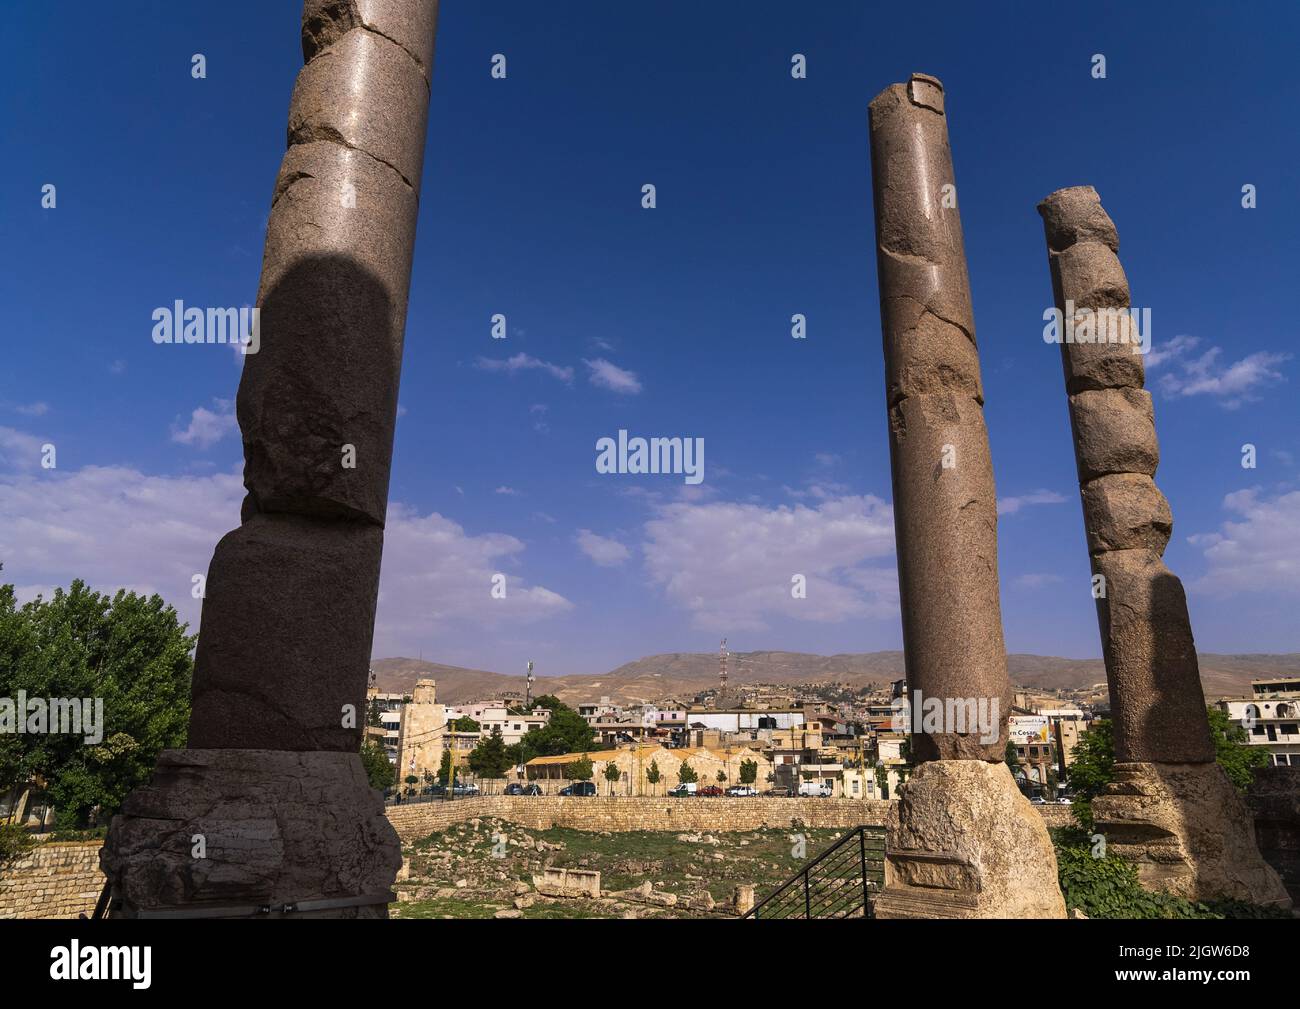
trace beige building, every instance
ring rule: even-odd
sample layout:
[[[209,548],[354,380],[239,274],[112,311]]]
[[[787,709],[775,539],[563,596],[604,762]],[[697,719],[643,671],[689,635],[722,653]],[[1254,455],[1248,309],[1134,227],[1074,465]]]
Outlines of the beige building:
[[[435,776],[441,764],[443,752],[447,745],[446,736],[447,709],[445,705],[436,702],[436,682],[431,679],[419,679],[416,684],[410,702],[403,706],[397,743],[398,757],[396,771],[398,783],[413,775],[423,781],[426,772]]]
[[[569,782],[569,767],[586,755],[593,763],[593,779],[600,795],[663,795],[678,784],[680,766],[687,762],[696,774],[699,785],[718,785],[724,788],[741,783],[741,764],[748,759],[755,763],[757,771],[754,787],[760,792],[770,787],[767,781],[773,765],[762,753],[748,747],[720,748],[668,748],[656,745],[643,745],[554,756],[534,758],[524,766],[527,779],[552,782],[557,788]],[[605,770],[611,763],[619,769],[619,780],[612,783],[605,778]],[[660,775],[657,784],[647,780],[653,765]],[[719,771],[724,775],[724,780],[718,781]]]
[[[1217,702],[1219,708],[1227,714],[1230,720],[1244,728],[1250,745],[1265,748],[1269,755],[1269,764],[1276,766],[1300,766],[1300,677],[1278,676],[1265,679],[1252,680],[1252,695],[1247,698],[1227,698]]]

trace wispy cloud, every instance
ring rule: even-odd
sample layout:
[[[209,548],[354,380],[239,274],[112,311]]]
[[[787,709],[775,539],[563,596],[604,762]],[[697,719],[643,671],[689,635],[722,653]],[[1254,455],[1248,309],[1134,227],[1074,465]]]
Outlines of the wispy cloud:
[[[494,372],[503,372],[512,375],[522,371],[539,370],[565,383],[572,382],[575,370],[571,367],[563,367],[534,357],[524,352],[520,352],[508,358],[498,359],[478,357],[476,365],[479,369]]]
[[[589,380],[593,385],[623,394],[636,394],[642,392],[642,384],[634,372],[624,369],[603,358],[584,359],[583,363],[589,368]]]
[[[812,508],[801,504],[768,508],[755,504],[731,502],[675,503],[662,506],[645,527],[646,540],[642,548],[652,583],[660,586],[669,600],[690,612],[695,627],[708,630],[763,630],[774,617],[828,624],[858,618],[889,618],[898,613],[897,574],[891,559],[894,549],[894,529],[891,506],[874,496],[850,496],[826,500]],[[795,575],[803,576],[807,594],[798,598],[793,591]]]
[[[1222,348],[1215,345],[1199,353],[1202,342],[1198,337],[1179,335],[1164,345],[1154,345],[1146,360],[1146,370],[1166,369],[1158,378],[1157,387],[1162,393],[1172,398],[1204,395],[1215,398],[1224,409],[1236,409],[1244,403],[1258,399],[1257,391],[1260,387],[1286,380],[1278,366],[1290,359],[1291,354],[1262,351],[1254,352],[1231,364],[1224,365]]]
[[[1205,574],[1193,583],[1193,588],[1211,595],[1224,596],[1245,592],[1300,593],[1300,491],[1283,492],[1270,497],[1257,487],[1229,493],[1223,500],[1223,509],[1232,516],[1224,521],[1217,532],[1188,536],[1188,542],[1202,551],[1208,566]]]
[[[1016,514],[1024,508],[1030,506],[1060,504],[1065,502],[1067,498],[1059,493],[1044,489],[1038,489],[1027,494],[1018,496],[1000,497],[997,502],[997,509],[999,516]]]
[[[214,399],[215,411],[201,406],[193,410],[188,424],[183,430],[177,425],[173,426],[171,438],[173,442],[196,447],[202,450],[207,449],[237,429],[237,421],[232,400]]]
[[[601,536],[587,529],[580,529],[575,539],[582,552],[598,566],[607,567],[619,566],[629,559],[630,551],[624,544],[612,538]]]

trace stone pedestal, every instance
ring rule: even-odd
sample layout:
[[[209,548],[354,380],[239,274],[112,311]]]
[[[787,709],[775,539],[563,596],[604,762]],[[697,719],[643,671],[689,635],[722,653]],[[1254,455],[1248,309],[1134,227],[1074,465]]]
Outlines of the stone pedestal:
[[[1290,906],[1290,900],[1277,873],[1263,860],[1257,847],[1251,811],[1217,763],[1115,763],[1113,783],[1092,804],[1095,827],[1106,839],[1107,851],[1136,863],[1141,883],[1150,890],[1161,890],[1194,900],[1233,899],[1268,905]]]
[[[184,916],[386,918],[391,884],[401,864],[400,841],[384,814],[381,795],[370,787],[358,754],[234,749],[163,750],[150,784],[133,791],[114,820],[100,857],[102,870],[114,882],[115,918],[183,912]]]
[[[1066,910],[1060,890],[1054,849],[1042,817],[1017,788],[1005,764],[970,760],[939,760],[922,764],[900,790],[899,801],[888,815],[884,890],[875,902],[876,918],[1065,918]]]

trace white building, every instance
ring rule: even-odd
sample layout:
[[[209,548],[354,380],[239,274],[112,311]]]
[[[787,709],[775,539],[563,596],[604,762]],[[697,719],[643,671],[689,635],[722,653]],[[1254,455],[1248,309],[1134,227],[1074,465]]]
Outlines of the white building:
[[[1269,753],[1271,765],[1300,766],[1300,677],[1291,676],[1252,680],[1252,695],[1247,698],[1232,698],[1219,701],[1218,705],[1227,715],[1229,719],[1245,728],[1250,745],[1265,747]]]

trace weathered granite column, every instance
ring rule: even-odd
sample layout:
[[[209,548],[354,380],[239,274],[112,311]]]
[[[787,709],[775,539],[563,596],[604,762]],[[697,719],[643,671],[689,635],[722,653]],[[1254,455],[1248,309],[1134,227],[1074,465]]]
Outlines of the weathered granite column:
[[[1118,256],[1118,231],[1091,187],[1073,187],[1054,192],[1037,207],[1044,222],[1089,553],[1111,701],[1116,762],[1114,785],[1092,804],[1097,825],[1114,851],[1136,862],[1144,883],[1194,898],[1225,897],[1262,902],[1281,902],[1287,897],[1276,875],[1259,856],[1247,807],[1216,762],[1183,586],[1161,560],[1172,531],[1171,507],[1152,479],[1160,462],[1151,394],[1144,390],[1143,350],[1150,347],[1149,315],[1143,332],[1140,314],[1131,313],[1129,285]]]
[[[400,859],[398,842],[359,759],[383,536],[404,329],[426,129],[438,0],[306,0],[302,20],[304,61],[289,105],[288,146],[273,191],[259,292],[260,346],[246,356],[236,405],[245,448],[243,524],[219,542],[209,570],[196,659],[188,750],[163,752],[151,785],[133,792],[114,821],[102,860],[125,914],[295,904],[308,916],[382,917]]]
[[[1006,668],[997,572],[996,495],[985,422],[978,353],[941,82],[915,73],[907,84],[894,84],[872,100],[869,110],[879,283],[890,430],[895,522],[913,752],[920,764],[901,792],[898,808],[889,816],[885,890],[876,906],[881,917],[1063,917],[1054,852],[1041,817],[1017,788],[1004,761],[1012,694]]]

